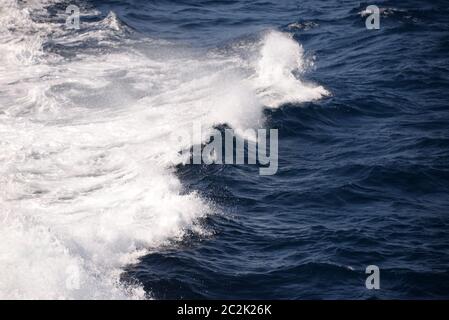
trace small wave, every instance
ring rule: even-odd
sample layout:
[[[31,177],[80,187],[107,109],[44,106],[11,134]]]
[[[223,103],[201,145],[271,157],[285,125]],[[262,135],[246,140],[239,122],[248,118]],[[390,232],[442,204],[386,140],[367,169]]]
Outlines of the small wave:
[[[306,31],[310,30],[319,26],[319,24],[315,22],[311,21],[306,21],[304,22],[297,22],[289,24],[288,24],[287,28],[290,30],[302,30]]]
[[[321,86],[306,83],[294,76],[293,71],[304,73],[306,64],[304,53],[302,46],[292,39],[290,35],[272,31],[264,37],[259,59],[256,68],[257,74],[254,80],[258,90],[265,105],[273,107],[288,103],[311,101],[319,99],[324,96],[330,93]]]

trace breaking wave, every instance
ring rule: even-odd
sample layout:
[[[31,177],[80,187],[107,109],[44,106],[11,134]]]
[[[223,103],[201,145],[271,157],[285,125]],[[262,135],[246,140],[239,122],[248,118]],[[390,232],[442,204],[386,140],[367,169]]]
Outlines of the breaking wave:
[[[287,102],[300,102],[318,99],[328,93],[323,87],[302,81],[299,77],[309,66],[301,46],[288,34],[270,30],[251,40],[240,40],[223,47],[206,50],[197,50],[160,39],[153,39],[137,34],[122,23],[113,12],[98,22],[82,22],[80,31],[66,30],[64,12],[51,15],[49,9],[56,1],[31,1],[3,0],[0,12],[0,179],[0,298],[27,299],[68,299],[151,298],[140,285],[119,281],[123,268],[171,240],[182,238],[186,231],[205,233],[197,219],[214,212],[214,206],[195,193],[185,193],[172,168],[183,161],[178,152],[184,147],[171,138],[177,130],[188,129],[194,121],[201,121],[203,128],[212,129],[216,125],[225,123],[238,130],[263,125],[263,108],[275,108]],[[86,16],[98,17],[99,13],[87,6]]]

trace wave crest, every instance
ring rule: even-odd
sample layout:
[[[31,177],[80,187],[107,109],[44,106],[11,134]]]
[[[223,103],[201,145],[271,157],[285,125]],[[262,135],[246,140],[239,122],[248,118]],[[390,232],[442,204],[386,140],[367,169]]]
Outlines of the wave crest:
[[[191,128],[192,122],[201,121],[204,128],[211,129],[217,124],[228,123],[237,130],[263,125],[263,107],[276,107],[287,102],[301,102],[319,98],[327,93],[323,87],[305,83],[293,75],[294,70],[304,71],[303,48],[287,34],[271,30],[256,41],[250,41],[231,52],[194,52],[165,41],[143,38],[134,40],[122,37],[103,38],[112,30],[123,30],[116,15],[110,14],[100,25],[87,32],[68,32],[58,18],[34,21],[29,10],[16,1],[6,0],[9,10],[2,10],[0,17],[1,32],[0,63],[0,128],[2,152],[0,159],[0,228],[0,298],[41,298],[45,299],[72,298],[147,298],[140,285],[122,284],[120,278],[123,268],[151,250],[155,250],[171,239],[181,239],[187,230],[205,232],[197,223],[199,218],[214,211],[213,204],[208,203],[195,193],[185,193],[172,168],[182,162],[178,153],[183,146],[170,141],[171,135],[179,130]],[[67,279],[74,269],[79,275],[79,286],[67,286]],[[49,2],[34,2],[42,16]],[[18,40],[13,39],[19,34],[24,36]],[[54,47],[72,55],[63,54]],[[76,41],[84,45],[73,46]]]

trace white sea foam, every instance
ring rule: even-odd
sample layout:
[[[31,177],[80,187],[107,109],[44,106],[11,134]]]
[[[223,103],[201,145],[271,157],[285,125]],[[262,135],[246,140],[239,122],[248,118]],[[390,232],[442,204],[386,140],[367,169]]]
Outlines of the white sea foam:
[[[46,15],[45,8],[51,1],[29,1],[25,4],[12,0],[3,0],[0,15],[0,220],[0,298],[86,299],[105,298],[148,298],[141,286],[121,283],[120,278],[123,268],[151,250],[155,250],[173,239],[181,239],[187,230],[205,232],[197,224],[198,218],[213,212],[213,205],[207,203],[196,193],[185,194],[172,166],[182,162],[178,151],[186,147],[171,138],[176,131],[190,128],[194,121],[201,121],[202,127],[212,129],[214,125],[227,123],[238,130],[263,126],[263,107],[276,107],[285,102],[299,102],[317,99],[327,93],[324,88],[305,83],[293,75],[292,71],[305,71],[302,47],[288,35],[275,31],[266,32],[259,40],[236,46],[233,50],[200,53],[182,49],[173,44],[153,39],[129,40],[120,32],[122,27],[114,14],[110,15],[99,25],[85,23],[79,32],[66,31],[61,22],[32,19],[33,14]],[[72,46],[75,57],[68,58],[43,48],[49,40],[60,45]],[[76,49],[76,45],[93,38],[103,49]]]
[[[257,62],[255,82],[260,93],[261,98],[265,105],[272,107],[276,107],[287,102],[304,102],[318,99],[329,93],[321,86],[305,83],[293,75],[293,71],[300,73],[304,72],[306,68],[303,49],[301,45],[292,39],[290,35],[272,31],[266,34],[262,42],[260,57]]]

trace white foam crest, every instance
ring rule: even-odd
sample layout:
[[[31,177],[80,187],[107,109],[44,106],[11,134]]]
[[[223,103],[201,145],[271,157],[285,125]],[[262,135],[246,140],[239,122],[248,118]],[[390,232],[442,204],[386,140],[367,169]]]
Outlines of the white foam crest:
[[[257,90],[264,104],[270,107],[276,107],[286,103],[295,103],[316,100],[330,93],[321,86],[305,82],[294,76],[293,72],[303,73],[306,69],[306,63],[302,46],[292,39],[291,35],[274,31],[269,31],[263,38],[262,45],[259,58],[256,65],[256,74],[253,80]]]

